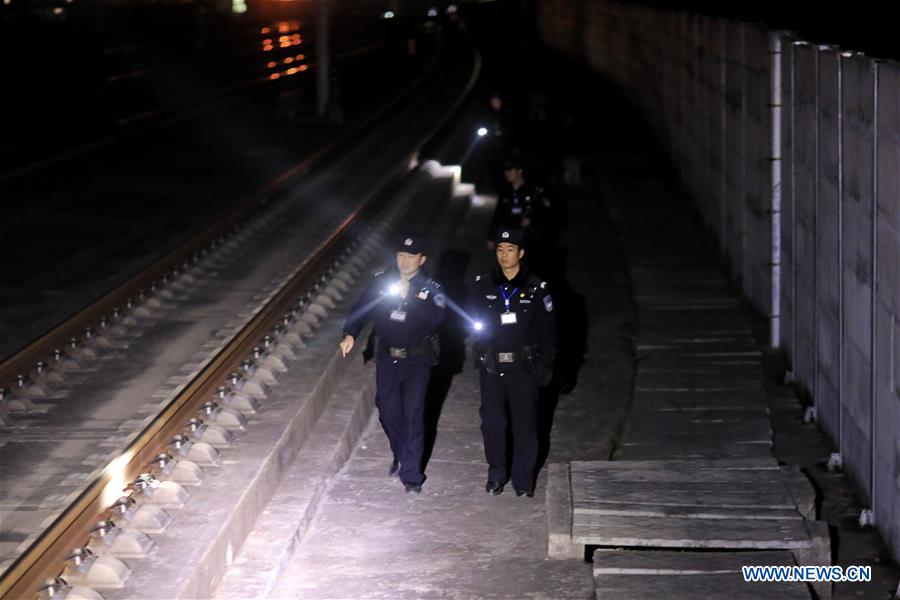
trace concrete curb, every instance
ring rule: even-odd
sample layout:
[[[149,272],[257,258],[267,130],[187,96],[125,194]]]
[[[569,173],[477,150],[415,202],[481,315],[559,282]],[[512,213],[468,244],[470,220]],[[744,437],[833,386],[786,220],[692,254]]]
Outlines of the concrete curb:
[[[217,598],[266,598],[270,593],[302,538],[332,477],[343,467],[366,428],[374,409],[375,384],[370,370],[357,363],[332,396],[320,417],[316,426],[296,458],[293,467],[285,474],[277,490],[256,522],[253,530],[242,545],[240,553],[212,595]],[[366,378],[362,391],[358,391],[360,378]],[[358,359],[358,354],[354,354],[348,361]],[[346,393],[355,388],[357,393]]]
[[[553,463],[549,464],[546,495],[546,509],[548,521],[548,556],[553,559],[584,558],[584,546],[572,542],[572,505],[569,467],[569,463]]]

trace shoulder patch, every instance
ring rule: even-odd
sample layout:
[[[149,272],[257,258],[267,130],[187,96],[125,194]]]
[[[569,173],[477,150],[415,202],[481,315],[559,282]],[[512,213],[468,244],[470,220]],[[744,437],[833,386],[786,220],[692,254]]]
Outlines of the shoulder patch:
[[[547,282],[545,281],[541,281],[540,285],[538,286],[542,289],[546,289],[547,285]]]
[[[384,275],[386,271],[387,270],[383,268],[374,272],[373,277],[379,277]]]
[[[553,304],[551,296],[548,293],[543,299],[543,303],[546,311],[548,312],[552,312],[553,308]]]

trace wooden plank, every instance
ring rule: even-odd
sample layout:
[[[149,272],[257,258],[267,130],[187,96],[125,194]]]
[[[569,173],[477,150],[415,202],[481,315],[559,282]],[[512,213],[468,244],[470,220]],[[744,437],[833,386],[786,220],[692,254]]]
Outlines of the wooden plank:
[[[713,506],[709,507],[685,506],[676,506],[661,504],[601,503],[589,503],[583,502],[574,508],[573,514],[577,513],[618,516],[679,517],[705,519],[796,519],[802,515],[796,508],[740,508]]]
[[[546,497],[546,507],[548,519],[548,556],[555,559],[578,558],[583,558],[584,551],[582,546],[572,542],[571,527],[573,513],[571,499],[569,468],[567,464],[561,463],[551,463],[548,469],[548,475]]]
[[[586,545],[673,548],[751,549],[807,549],[813,544],[803,519],[788,520],[698,519],[675,517],[629,517],[575,513],[573,517],[572,540]]]
[[[729,440],[718,440],[711,436],[706,439],[699,439],[689,436],[678,437],[670,435],[655,440],[651,443],[634,443],[627,441],[623,444],[622,450],[625,456],[632,459],[661,459],[668,458],[685,459],[724,458],[730,459],[749,458],[763,458],[771,455],[771,442],[760,440],[753,443],[735,443]]]
[[[595,579],[595,597],[599,600],[645,600],[657,598],[664,598],[668,600],[695,600],[699,598],[706,600],[810,600],[811,596],[806,585],[798,582],[784,583],[770,583],[744,582],[742,574],[728,574],[670,575],[653,577],[626,575],[613,575],[603,576]]]
[[[770,413],[765,407],[724,409],[718,408],[704,408],[669,409],[662,409],[644,408],[639,409],[631,408],[631,418],[634,422],[639,419],[652,420],[664,419],[669,420],[692,421],[705,421],[713,423],[740,422],[746,420],[763,419],[770,421]]]
[[[698,469],[725,470],[780,470],[778,463],[774,458],[768,457],[761,459],[716,459],[694,460],[627,460],[605,461],[572,461],[569,466],[573,472],[579,470],[601,470],[614,469],[653,470],[660,469],[692,472]]]
[[[678,418],[643,419],[629,422],[626,437],[628,441],[641,436],[670,435],[688,435],[698,437],[704,437],[713,435],[721,439],[738,441],[767,440],[772,438],[772,431],[769,419],[766,417],[741,421],[733,420],[729,422]]]
[[[711,489],[707,486],[698,485],[694,488],[674,487],[670,484],[623,482],[607,487],[578,485],[573,481],[572,500],[574,509],[593,504],[613,504],[622,503],[695,507],[766,508],[796,508],[796,503],[787,489],[771,487],[752,492],[745,488],[738,491],[725,491],[721,489]],[[715,484],[726,486],[733,484]]]
[[[717,409],[721,410],[734,409],[761,409],[766,407],[766,400],[762,391],[746,391],[740,392],[713,390],[705,391],[694,390],[688,391],[672,387],[668,388],[657,387],[653,388],[636,388],[632,405],[635,410],[665,409],[682,410],[688,409],[701,410]]]
[[[615,485],[619,482],[641,482],[655,484],[677,483],[682,484],[697,484],[702,485],[706,483],[731,484],[740,483],[761,486],[786,486],[789,480],[778,469],[754,470],[742,470],[702,469],[693,470],[657,469],[573,469],[572,476],[573,482],[581,482],[589,479],[599,485],[607,487]]]
[[[592,556],[594,575],[652,575],[716,573],[741,573],[741,566],[795,566],[793,555],[787,551],[760,551],[749,552],[733,551],[711,552],[622,550],[597,549]]]

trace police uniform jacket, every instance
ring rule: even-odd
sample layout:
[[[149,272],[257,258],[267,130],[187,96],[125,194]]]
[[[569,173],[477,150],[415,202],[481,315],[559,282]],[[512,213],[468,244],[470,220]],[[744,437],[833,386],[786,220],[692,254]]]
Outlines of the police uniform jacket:
[[[495,353],[533,353],[539,373],[544,375],[551,373],[556,350],[556,330],[552,298],[549,292],[548,284],[530,273],[523,265],[514,278],[508,281],[498,267],[488,274],[477,276],[471,290],[468,305],[470,315],[483,326],[476,340],[476,346]]]
[[[421,350],[426,340],[444,318],[445,299],[438,283],[419,272],[410,281],[409,290],[405,298],[390,292],[391,286],[398,283],[400,276],[395,267],[376,272],[362,295],[351,310],[343,326],[343,333],[358,338],[361,331],[369,319],[373,319],[380,351],[386,351],[387,347],[406,348],[413,352]]]

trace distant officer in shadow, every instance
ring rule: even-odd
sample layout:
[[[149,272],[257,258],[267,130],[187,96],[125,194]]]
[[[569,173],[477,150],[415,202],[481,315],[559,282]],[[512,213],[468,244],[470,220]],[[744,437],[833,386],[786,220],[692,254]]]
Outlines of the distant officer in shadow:
[[[553,267],[549,264],[551,251],[558,232],[558,217],[555,205],[543,187],[536,185],[526,178],[526,164],[520,156],[512,155],[505,160],[503,167],[504,184],[498,196],[498,200],[487,231],[487,247],[492,250],[495,248],[495,238],[500,230],[512,230],[521,231],[524,243],[528,248],[528,262],[531,270],[546,279]]]
[[[350,311],[343,328],[344,335],[339,347],[344,357],[350,352],[367,321],[372,318],[376,335],[376,404],[381,424],[388,438],[394,456],[388,473],[392,476],[398,473],[407,493],[420,493],[425,477],[423,470],[423,456],[425,436],[425,396],[432,367],[437,363],[436,330],[445,316],[445,299],[441,286],[421,272],[426,260],[425,240],[416,236],[407,236],[398,243],[395,266],[376,272],[363,294]]]

